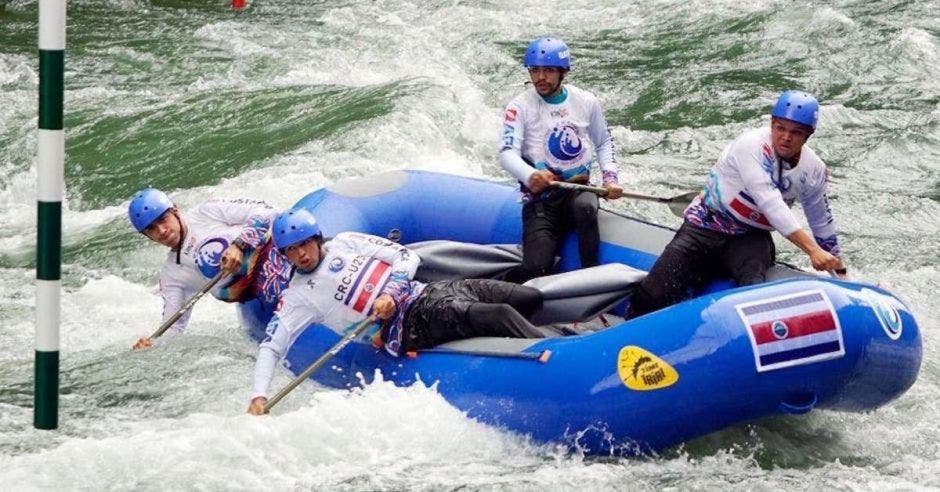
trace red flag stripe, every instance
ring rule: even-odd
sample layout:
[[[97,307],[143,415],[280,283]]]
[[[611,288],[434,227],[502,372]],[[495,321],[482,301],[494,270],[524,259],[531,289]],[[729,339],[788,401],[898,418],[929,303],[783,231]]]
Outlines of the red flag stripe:
[[[771,227],[765,216],[755,209],[748,206],[736,197],[731,202],[731,208],[742,217],[765,226]],[[751,216],[756,212],[757,214],[757,219]]]
[[[389,264],[380,261],[373,270],[365,284],[361,288],[360,292],[353,307],[354,311],[362,312],[375,289],[382,288],[378,284],[382,277],[389,268]],[[373,289],[371,290],[367,289],[367,285],[372,285]]]
[[[819,311],[791,317],[780,320],[784,322],[788,328],[788,333],[785,339],[787,340],[802,336],[826,331],[835,330],[836,326],[832,314],[828,311]],[[753,333],[757,344],[773,342],[781,340],[774,335],[772,327],[773,322],[764,322],[750,327]]]

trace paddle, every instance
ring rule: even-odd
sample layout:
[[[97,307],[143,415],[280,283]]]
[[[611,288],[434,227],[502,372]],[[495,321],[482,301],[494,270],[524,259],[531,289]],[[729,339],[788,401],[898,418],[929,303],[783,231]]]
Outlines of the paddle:
[[[337,343],[318,359],[312,363],[299,375],[280,391],[271,399],[264,404],[264,413],[268,413],[275,405],[297,386],[308,378],[354,339],[363,333],[375,320],[375,316],[370,316],[361,322],[351,331],[342,338]]]
[[[623,197],[647,201],[652,201],[667,204],[673,214],[679,217],[683,217],[685,209],[688,205],[700,192],[690,192],[671,197],[660,197],[628,192],[623,192]],[[603,197],[607,195],[608,191],[604,188],[558,181],[552,181],[549,186],[554,186],[559,188],[591,192]]]
[[[169,318],[161,324],[161,326],[149,337],[151,340],[160,336],[171,326],[207,292],[218,283],[225,274],[225,272],[221,270],[211,279],[193,296]]]

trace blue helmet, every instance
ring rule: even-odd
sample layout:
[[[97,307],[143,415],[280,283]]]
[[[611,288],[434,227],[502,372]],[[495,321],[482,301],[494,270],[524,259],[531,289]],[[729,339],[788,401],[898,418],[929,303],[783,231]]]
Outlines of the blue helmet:
[[[565,42],[558,38],[546,37],[541,37],[533,40],[529,45],[525,52],[524,59],[524,65],[526,68],[537,67],[556,67],[566,69],[570,69],[570,55],[568,47]]]
[[[789,120],[808,126],[815,130],[817,126],[819,108],[819,104],[816,98],[804,92],[789,90],[785,90],[780,96],[771,112],[772,116]]]
[[[272,225],[274,245],[279,249],[283,249],[295,244],[302,242],[312,237],[322,235],[321,229],[313,215],[305,209],[299,208],[294,208],[280,213],[274,220]]]
[[[129,219],[138,232],[142,232],[167,211],[174,207],[173,203],[166,194],[159,190],[152,188],[147,188],[140,191],[134,195],[129,205],[128,210]]]

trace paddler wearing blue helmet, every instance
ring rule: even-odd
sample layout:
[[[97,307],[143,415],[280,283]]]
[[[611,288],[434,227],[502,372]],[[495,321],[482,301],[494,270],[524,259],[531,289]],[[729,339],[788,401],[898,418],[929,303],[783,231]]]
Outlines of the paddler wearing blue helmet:
[[[179,311],[207,282],[222,271],[225,275],[209,292],[218,299],[229,302],[242,301],[256,298],[272,306],[276,304],[280,291],[287,284],[289,272],[288,262],[271,245],[265,235],[277,210],[263,201],[248,199],[211,199],[186,212],[181,211],[164,192],[154,188],[146,188],[134,194],[128,206],[128,217],[134,229],[153,241],[169,249],[159,276],[160,289],[164,304],[162,317],[166,321]],[[168,335],[179,334],[184,330],[190,317],[190,311],[186,311],[167,331]],[[153,346],[150,337],[141,337],[134,346],[134,350]]]
[[[696,197],[685,211],[684,222],[631,299],[628,317],[634,317],[680,302],[714,278],[731,278],[739,287],[764,282],[768,270],[775,260],[775,247],[770,232],[775,230],[805,253],[814,269],[845,276],[846,270],[841,257],[835,223],[827,194],[827,169],[825,163],[806,143],[817,127],[820,106],[816,98],[804,91],[786,90],[781,93],[771,111],[770,125],[762,128],[746,131],[727,146],[709,173],[703,192]],[[798,200],[801,204],[811,232],[804,230],[790,207]]]
[[[325,239],[318,222],[311,212],[302,208],[294,208],[278,214],[272,225],[273,241],[294,268],[290,283],[266,329],[266,336],[259,347],[248,414],[264,415],[270,384],[278,361],[287,355],[290,347],[307,327],[319,324],[343,334],[350,328],[372,318],[382,321],[382,327],[373,338],[373,344],[395,357],[455,340],[474,337],[540,338],[543,332],[529,322],[529,318],[543,304],[542,292],[532,287],[489,279],[472,279],[424,283],[414,279],[421,260],[418,255],[404,246],[380,237],[355,232],[341,232],[331,239]]]
[[[570,230],[577,231],[581,268],[599,265],[598,195],[590,192],[559,188],[551,184],[554,180],[589,185],[595,161],[599,164],[601,181],[608,200],[622,197],[623,189],[618,183],[618,165],[614,143],[601,103],[593,93],[563,82],[571,67],[571,54],[568,45],[561,39],[552,36],[535,38],[523,53],[523,63],[528,72],[531,86],[507,105],[502,117],[499,160],[502,167],[519,181],[523,195],[523,264],[508,278],[519,283],[551,273],[561,243]]]

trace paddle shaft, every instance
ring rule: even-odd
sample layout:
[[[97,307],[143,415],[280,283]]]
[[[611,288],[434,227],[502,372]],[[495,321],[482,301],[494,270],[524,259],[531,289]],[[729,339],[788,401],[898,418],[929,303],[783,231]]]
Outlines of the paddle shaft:
[[[225,272],[221,270],[192,297],[178,310],[169,318],[161,324],[161,326],[149,337],[152,339],[159,337],[171,326],[207,292],[218,283],[225,274]]]
[[[607,196],[608,192],[605,188],[559,181],[552,181],[548,185],[558,188],[589,192],[597,194],[599,196],[603,197]],[[628,193],[624,193],[625,197]]]
[[[690,192],[672,197],[659,197],[629,192],[622,192],[623,197],[646,201],[650,201],[667,204],[675,215],[682,217],[686,206],[698,195],[698,192]],[[549,186],[554,186],[559,188],[591,192],[603,197],[607,196],[608,190],[604,188],[565,182],[553,181]]]
[[[264,404],[264,412],[267,413],[273,407],[291,391],[308,378],[347,345],[361,334],[376,320],[371,316],[364,320],[319,358],[308,366],[305,370],[274,396]]]

